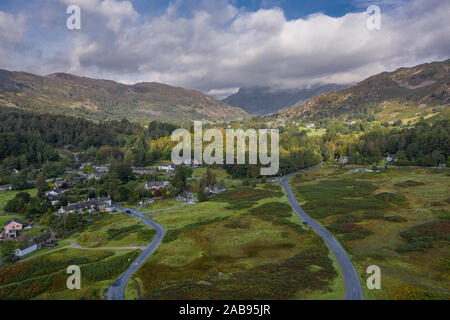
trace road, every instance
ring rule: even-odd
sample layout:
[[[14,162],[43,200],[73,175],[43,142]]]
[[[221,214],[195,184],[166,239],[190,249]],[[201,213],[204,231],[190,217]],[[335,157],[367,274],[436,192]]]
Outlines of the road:
[[[160,244],[163,238],[165,233],[163,227],[136,211],[131,209],[119,207],[115,206],[119,210],[125,212],[130,211],[128,214],[134,218],[140,219],[145,225],[153,227],[157,231],[156,235],[153,240],[142,252],[139,256],[125,272],[109,287],[107,295],[107,300],[124,300],[124,290],[127,283],[131,277],[142,265],[154,252]]]
[[[335,256],[341,268],[344,277],[345,289],[345,298],[348,300],[364,300],[359,278],[352,263],[344,250],[338,242],[328,231],[312,218],[302,209],[297,201],[291,188],[288,183],[290,178],[299,173],[303,173],[317,168],[321,165],[315,167],[297,172],[278,179],[281,183],[286,192],[292,207],[303,222],[305,222],[323,239]]]

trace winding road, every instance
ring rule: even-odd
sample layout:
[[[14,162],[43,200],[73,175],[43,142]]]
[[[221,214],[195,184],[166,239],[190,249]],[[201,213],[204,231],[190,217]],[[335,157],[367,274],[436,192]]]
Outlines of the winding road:
[[[344,277],[345,289],[345,298],[348,300],[364,300],[359,278],[352,263],[344,250],[335,238],[323,227],[306,213],[300,206],[289,184],[289,179],[297,174],[307,172],[319,168],[322,164],[314,167],[302,170],[274,180],[274,182],[280,182],[284,189],[294,210],[303,222],[307,223],[325,242],[335,256],[342,271]],[[121,207],[117,207],[118,210],[125,212],[131,216],[140,219],[145,225],[153,227],[157,232],[156,236],[150,244],[144,248],[141,254],[133,263],[108,289],[107,296],[107,300],[124,300],[124,290],[127,283],[133,275],[141,266],[154,252],[161,243],[165,233],[163,227],[136,211],[131,209]]]
[[[274,181],[280,181],[286,193],[293,208],[302,221],[307,223],[326,243],[335,256],[341,268],[344,277],[345,289],[345,298],[348,300],[364,300],[359,278],[352,263],[344,250],[335,238],[323,227],[306,213],[300,206],[289,184],[289,179],[299,173],[303,173],[320,167],[323,165],[319,165],[314,167],[290,174]]]
[[[153,227],[157,231],[156,235],[151,243],[143,249],[142,253],[139,256],[125,272],[108,288],[107,297],[108,300],[124,300],[124,290],[127,283],[132,276],[142,265],[154,252],[160,244],[163,238],[165,233],[163,227],[136,211],[131,209],[116,206],[117,209],[126,213],[134,218],[140,219],[145,225]]]

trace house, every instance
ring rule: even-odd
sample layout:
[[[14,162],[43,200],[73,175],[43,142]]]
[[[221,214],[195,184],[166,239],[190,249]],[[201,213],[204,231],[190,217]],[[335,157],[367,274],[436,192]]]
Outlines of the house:
[[[168,165],[158,165],[158,169],[161,171],[171,172],[175,171],[176,167],[174,165],[170,164]]]
[[[19,231],[23,229],[24,223],[21,221],[15,218],[12,218],[5,223],[4,228],[5,232],[15,231]]]
[[[68,205],[68,206],[60,208],[56,214],[59,218],[62,214],[73,213],[83,213],[87,211],[91,213],[97,210],[105,210],[112,206],[112,201],[110,197],[106,197],[102,198],[90,199],[89,200]]]
[[[98,173],[105,173],[109,172],[109,168],[108,165],[93,165],[94,170]]]
[[[0,186],[0,191],[8,191],[12,190],[12,186],[10,185],[3,185],[5,186]]]
[[[93,179],[98,180],[102,177],[103,173],[101,172],[93,172],[95,173],[91,173],[86,176],[88,180],[89,180]]]
[[[146,168],[132,167],[133,174],[134,173],[140,175],[149,175],[155,173],[156,170],[153,168]]]
[[[18,237],[18,232],[17,230],[13,230],[7,231],[5,230],[2,235],[2,238],[15,239]]]
[[[171,185],[170,182],[166,181],[150,181],[152,182],[147,182],[144,187],[145,190],[151,190],[163,188],[172,186]]]
[[[54,206],[55,206],[59,204],[59,197],[57,196],[51,195],[47,195],[46,198],[48,198],[50,201],[53,207]]]
[[[55,181],[53,182],[54,188],[59,189],[67,188],[68,186],[67,182],[64,180],[58,180],[60,181]]]
[[[28,242],[28,246],[27,246],[23,248],[17,248],[15,252],[15,255],[20,258],[22,258],[26,256],[43,248],[54,247],[55,245],[55,234],[51,232],[47,232],[45,233],[34,237],[29,241]]]
[[[148,205],[153,203],[156,201],[153,199],[144,199],[140,201],[139,204],[141,206]]]
[[[220,186],[214,185],[216,186],[210,186],[206,187],[206,191],[212,195],[218,194],[222,192],[226,191],[226,188],[222,186]]]
[[[52,232],[44,232],[46,233],[33,237],[28,243],[28,245],[31,246],[36,245],[38,250],[45,247],[54,247],[55,238],[55,234]]]
[[[339,159],[339,163],[341,164],[345,164],[349,162],[349,157],[347,156],[341,156]]]
[[[20,258],[22,258],[38,250],[38,247],[35,243],[34,245],[21,249],[22,248],[17,248],[15,251],[15,255]]]
[[[53,206],[57,205],[59,202],[60,197],[64,194],[65,191],[57,189],[53,189],[45,194],[45,195],[51,202]]]

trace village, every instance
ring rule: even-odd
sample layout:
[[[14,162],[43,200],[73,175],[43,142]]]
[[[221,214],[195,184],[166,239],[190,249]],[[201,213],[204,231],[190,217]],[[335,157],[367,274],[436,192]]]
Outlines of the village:
[[[109,194],[103,194],[101,187],[111,173],[111,165],[97,164],[93,162],[84,162],[77,169],[66,168],[63,175],[45,181],[46,187],[42,196],[47,204],[47,224],[41,226],[37,219],[22,219],[14,217],[5,222],[0,237],[0,241],[11,241],[15,242],[14,261],[24,258],[44,248],[54,248],[58,242],[75,231],[81,226],[85,226],[98,216],[117,213],[118,209],[113,205],[113,197]],[[171,164],[161,164],[150,168],[136,167],[129,167],[130,173],[140,185],[140,196],[135,200],[138,208],[149,206],[158,202],[162,202],[171,200],[188,204],[193,204],[198,200],[195,194],[184,187],[178,193],[176,185],[180,185],[177,176],[177,171],[182,171],[186,168],[190,171],[202,168],[194,161],[192,164],[179,166]],[[225,191],[224,185],[213,184],[205,186],[204,191],[210,196]],[[65,227],[68,225],[67,220],[74,220],[78,221],[74,230],[61,228],[62,220]],[[182,177],[182,185],[198,178]],[[1,186],[0,191],[9,191],[13,189],[11,185]],[[30,185],[36,181],[29,181]]]

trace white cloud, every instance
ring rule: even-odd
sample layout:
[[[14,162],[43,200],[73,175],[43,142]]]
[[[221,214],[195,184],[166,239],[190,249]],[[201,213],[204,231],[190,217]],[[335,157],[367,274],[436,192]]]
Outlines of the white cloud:
[[[0,11],[0,41],[7,45],[13,46],[19,44],[24,41],[25,36],[26,32],[26,19],[24,15],[18,14],[20,15],[15,15]]]
[[[442,0],[416,0],[410,3],[402,3],[392,0],[390,9],[382,13],[382,27],[380,31],[366,29],[366,13],[351,13],[339,18],[330,17],[320,13],[299,20],[286,20],[282,10],[277,8],[252,12],[237,9],[224,1],[207,2],[206,9],[198,8],[188,16],[178,14],[178,2],[172,2],[164,15],[156,17],[140,15],[129,1],[109,0],[59,0],[66,4],[79,4],[82,9],[82,32],[68,34],[71,46],[42,61],[42,70],[63,71],[94,77],[108,78],[125,82],[154,81],[201,90],[219,96],[243,86],[257,86],[299,87],[321,82],[348,83],[358,81],[375,73],[429,61],[448,58],[450,51],[450,25],[445,22],[450,11],[450,2]]]

